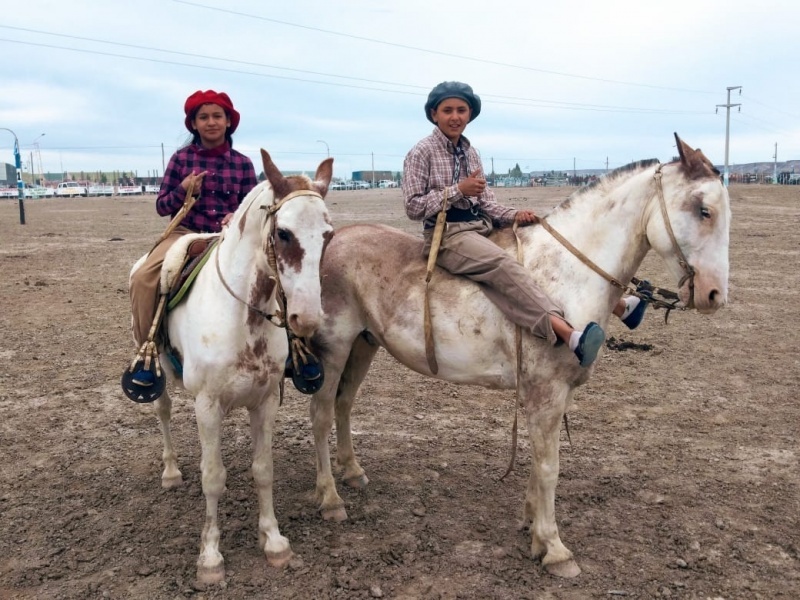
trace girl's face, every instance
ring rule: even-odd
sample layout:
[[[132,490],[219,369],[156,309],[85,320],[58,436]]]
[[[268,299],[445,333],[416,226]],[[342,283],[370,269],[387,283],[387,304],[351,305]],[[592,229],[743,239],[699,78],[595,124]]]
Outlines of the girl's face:
[[[433,121],[447,138],[454,144],[456,144],[469,122],[471,114],[471,110],[468,103],[462,99],[458,98],[447,98],[440,103],[436,108],[431,111]]]
[[[204,104],[199,108],[192,121],[192,125],[199,135],[203,147],[208,148],[214,148],[221,145],[225,142],[225,136],[227,129],[230,125],[230,120],[222,106],[215,104]]]

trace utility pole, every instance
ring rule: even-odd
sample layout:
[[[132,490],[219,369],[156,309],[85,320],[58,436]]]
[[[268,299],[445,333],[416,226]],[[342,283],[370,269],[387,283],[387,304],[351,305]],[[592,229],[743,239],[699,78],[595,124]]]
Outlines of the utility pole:
[[[372,181],[371,186],[374,190],[375,186],[375,178],[374,157],[374,152],[371,152],[372,175]]]
[[[775,144],[775,149],[773,158],[774,160],[773,183],[773,184],[777,184],[778,183],[777,178],[777,141]]]
[[[492,180],[491,184],[493,188],[495,185],[495,174],[493,157],[491,157],[492,173]]]
[[[730,99],[731,91],[738,89],[741,96],[741,92],[742,86],[727,86],[727,103],[725,104],[717,105],[717,109],[720,107],[724,107],[727,109],[726,124],[725,153],[724,176],[723,181],[725,187],[728,187],[729,181],[729,145],[730,123],[730,108],[735,106],[740,108],[741,104],[731,104]]]
[[[165,173],[165,160],[164,145],[162,141],[161,145],[162,157],[162,169]]]

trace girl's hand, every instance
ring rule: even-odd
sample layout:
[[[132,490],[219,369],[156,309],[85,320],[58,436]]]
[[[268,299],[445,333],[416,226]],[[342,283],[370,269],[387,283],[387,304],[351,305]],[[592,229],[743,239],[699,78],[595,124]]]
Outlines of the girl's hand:
[[[208,171],[204,171],[199,173],[192,173],[188,175],[184,179],[181,183],[181,187],[187,192],[189,188],[190,182],[193,183],[194,196],[198,194],[201,188],[203,179],[207,172]]]

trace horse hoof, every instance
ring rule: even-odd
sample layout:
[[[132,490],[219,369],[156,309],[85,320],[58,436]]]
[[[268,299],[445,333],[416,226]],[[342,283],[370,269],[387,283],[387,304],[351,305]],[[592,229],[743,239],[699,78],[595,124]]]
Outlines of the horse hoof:
[[[361,474],[363,475],[347,478],[343,480],[344,484],[352,488],[357,489],[365,489],[369,482],[368,478],[365,474]]]
[[[224,563],[215,567],[199,567],[197,571],[197,579],[199,583],[206,585],[212,585],[220,583],[225,579],[225,572]]]
[[[282,568],[288,564],[293,555],[291,548],[286,548],[285,550],[273,553],[267,552],[266,557],[268,563],[271,567]]]
[[[182,486],[183,482],[181,474],[174,477],[162,478],[161,485],[163,489],[173,489]]]
[[[347,520],[348,516],[347,515],[346,510],[343,506],[331,509],[322,509],[321,513],[323,520],[328,521],[341,522]]]
[[[550,575],[563,578],[573,578],[581,574],[581,570],[580,568],[574,559],[567,560],[545,565],[545,568]]]

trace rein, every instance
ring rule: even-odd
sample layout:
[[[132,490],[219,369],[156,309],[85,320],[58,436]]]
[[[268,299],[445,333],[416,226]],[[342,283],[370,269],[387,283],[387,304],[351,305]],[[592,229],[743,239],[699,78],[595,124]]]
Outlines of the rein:
[[[689,263],[679,246],[675,237],[667,211],[661,180],[662,176],[661,169],[663,165],[658,165],[653,177],[655,182],[662,216],[664,223],[680,265],[685,273],[679,283],[679,287],[689,280],[690,299],[687,305],[682,307],[678,306],[679,298],[677,293],[661,288],[649,285],[634,277],[630,282],[635,286],[642,285],[651,296],[642,293],[629,285],[624,284],[597,265],[565,238],[547,222],[546,217],[537,217],[538,223],[584,264],[615,287],[650,303],[657,309],[666,309],[665,323],[671,310],[685,310],[693,306],[695,270]],[[656,293],[669,301],[656,298]]]

